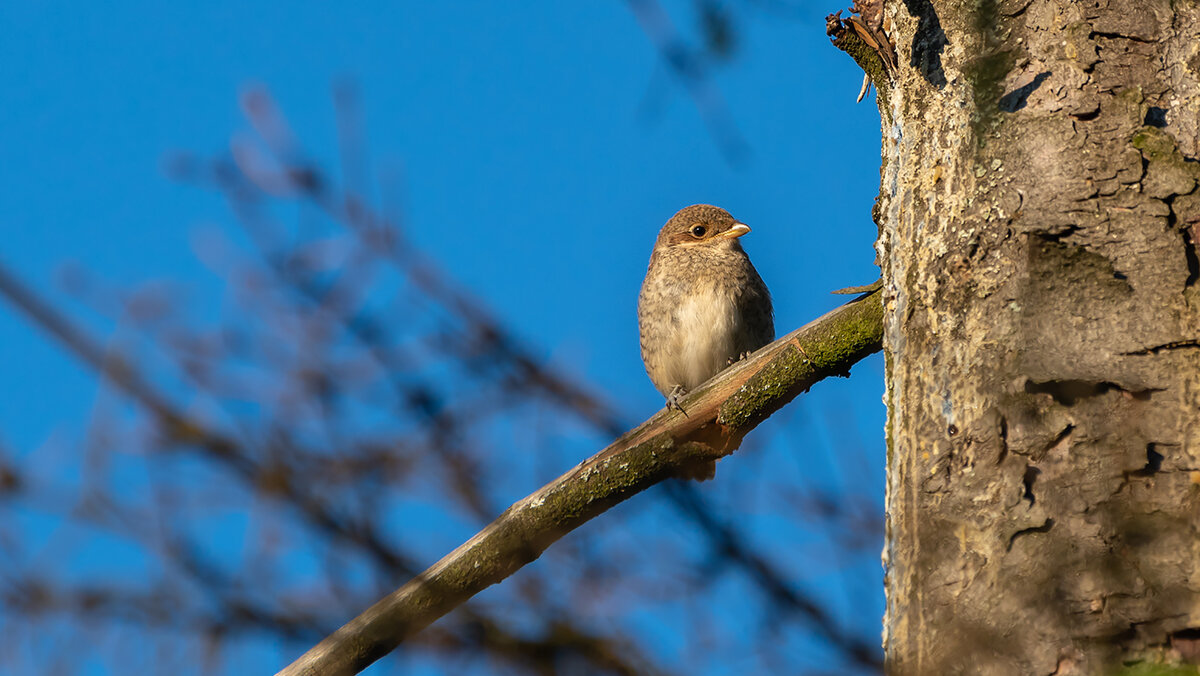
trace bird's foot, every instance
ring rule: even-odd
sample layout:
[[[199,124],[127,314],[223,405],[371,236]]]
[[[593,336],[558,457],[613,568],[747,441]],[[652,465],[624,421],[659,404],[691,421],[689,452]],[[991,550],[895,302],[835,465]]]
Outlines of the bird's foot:
[[[749,357],[752,353],[752,351],[746,351],[735,357],[730,357],[727,362],[727,367],[737,362],[745,359]]]
[[[687,416],[686,412],[681,406],[680,401],[687,391],[682,385],[676,385],[666,399],[666,407],[668,410],[675,409]]]

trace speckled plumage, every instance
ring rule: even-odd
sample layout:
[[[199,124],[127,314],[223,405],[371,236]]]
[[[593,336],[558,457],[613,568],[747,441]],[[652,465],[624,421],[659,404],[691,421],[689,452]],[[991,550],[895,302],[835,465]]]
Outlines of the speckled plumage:
[[[656,388],[668,399],[668,406],[677,405],[679,396],[701,384],[733,362],[774,339],[773,313],[769,292],[737,239],[750,230],[722,209],[709,205],[692,205],[677,212],[660,230],[639,297],[638,312],[642,356],[649,376]],[[703,235],[697,236],[697,226],[703,228]]]

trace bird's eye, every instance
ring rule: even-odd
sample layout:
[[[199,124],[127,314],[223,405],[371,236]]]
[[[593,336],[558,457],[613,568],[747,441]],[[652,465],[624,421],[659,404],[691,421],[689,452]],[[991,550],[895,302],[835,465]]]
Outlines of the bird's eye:
[[[701,225],[695,225],[690,231],[693,236],[697,238],[702,238],[706,233],[706,228]]]

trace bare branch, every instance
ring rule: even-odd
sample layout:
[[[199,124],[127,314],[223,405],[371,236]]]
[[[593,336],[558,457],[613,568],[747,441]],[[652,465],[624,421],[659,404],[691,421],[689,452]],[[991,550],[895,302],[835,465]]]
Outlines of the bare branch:
[[[879,350],[882,337],[882,311],[878,291],[873,291],[784,336],[705,384],[682,402],[686,414],[665,409],[574,469],[520,501],[446,557],[339,629],[281,672],[279,676],[354,675],[396,647],[400,643],[490,585],[498,583],[533,560],[557,540],[605,510],[668,478],[694,474],[697,469],[735,451],[746,433],[813,384],[829,376],[845,375],[854,363]]]
[[[323,211],[334,221],[374,244],[365,248],[384,257],[423,294],[454,314],[463,324],[462,335],[446,334],[440,344],[452,346],[463,363],[477,363],[463,355],[477,351],[487,356],[479,362],[493,368],[501,364],[513,372],[510,381],[515,390],[506,400],[535,393],[607,435],[619,436],[633,424],[589,388],[545,366],[527,345],[484,307],[405,242],[399,225],[363,204],[361,200],[316,169],[297,160],[294,146],[272,143],[271,138],[287,136],[287,132],[272,132],[262,137],[263,144],[274,155],[265,163],[279,165],[288,175],[305,175],[313,179],[294,196]],[[664,495],[683,515],[695,522],[702,532],[762,589],[778,609],[799,615],[822,634],[832,630],[825,613],[813,611],[821,606],[807,598],[787,576],[743,539],[725,537],[706,498],[691,483],[676,483]],[[378,349],[382,320],[363,313],[338,318],[350,335],[369,348],[386,368],[400,370],[390,352]],[[259,192],[252,180],[238,171],[213,170],[212,181],[238,205]],[[264,252],[267,263],[286,284],[293,286],[303,295],[319,305],[329,291],[314,286],[298,271],[280,265]],[[878,671],[882,665],[876,648],[851,635],[841,634],[832,644],[852,648],[847,656],[855,662]],[[670,22],[655,3],[638,1],[636,5],[666,28]],[[286,123],[273,115],[253,123],[258,129]],[[877,284],[841,289],[838,293],[860,293],[877,288]],[[345,115],[354,116],[352,99],[344,99]],[[193,180],[206,174],[198,166],[187,173]],[[263,90],[254,96],[270,99]],[[478,404],[469,408],[477,416]],[[264,110],[276,110],[272,102]]]

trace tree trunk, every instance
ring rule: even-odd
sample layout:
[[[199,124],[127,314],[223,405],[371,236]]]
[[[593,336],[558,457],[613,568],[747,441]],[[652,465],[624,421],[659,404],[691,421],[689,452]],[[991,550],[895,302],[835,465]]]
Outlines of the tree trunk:
[[[1100,674],[1140,660],[1195,662],[1200,650],[1200,276],[1196,250],[1200,213],[1200,8],[1194,0],[974,0],[962,2],[891,1],[886,10],[900,68],[880,103],[884,121],[879,253],[885,284],[888,426],[888,509],[886,655],[891,674]]]

